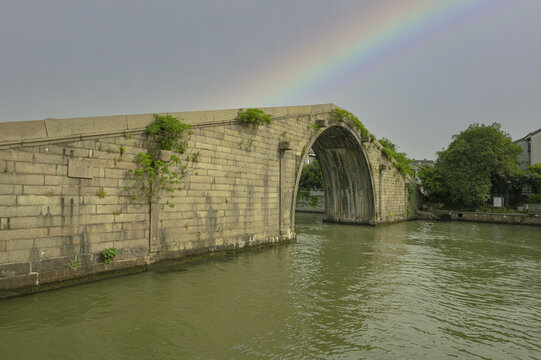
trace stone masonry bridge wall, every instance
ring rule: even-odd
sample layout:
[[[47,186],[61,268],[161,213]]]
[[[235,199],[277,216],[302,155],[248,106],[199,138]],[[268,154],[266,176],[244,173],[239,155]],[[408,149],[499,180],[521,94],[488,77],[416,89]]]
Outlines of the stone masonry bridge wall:
[[[327,120],[334,104],[310,106],[263,108],[275,118],[270,126],[246,127],[236,120],[238,110],[168,113],[194,126],[188,147],[188,154],[200,153],[199,163],[191,163],[181,191],[172,199],[164,197],[160,204],[151,206],[140,200],[133,200],[124,188],[134,184],[127,170],[135,168],[134,159],[139,152],[146,152],[155,146],[144,133],[145,126],[154,120],[153,114],[0,123],[0,296],[9,296],[108,274],[144,270],[148,265],[162,260],[183,258],[191,255],[294,240],[294,216],[296,187],[309,146],[319,146],[330,155],[334,148],[332,131],[325,141],[317,139],[328,130],[314,127],[315,120]],[[379,143],[357,141],[361,151],[356,157],[368,159],[361,191],[371,193],[370,204],[363,206],[364,222],[374,224],[405,220],[412,205],[408,200],[407,186],[413,182],[411,178],[402,176],[382,153]],[[100,252],[112,246],[120,251],[112,264],[104,265]],[[359,131],[347,124],[333,124],[351,135],[350,143],[361,139]],[[279,143],[289,140],[291,150],[279,150]],[[338,213],[332,213],[327,218],[340,221]],[[334,203],[347,201],[336,197]]]

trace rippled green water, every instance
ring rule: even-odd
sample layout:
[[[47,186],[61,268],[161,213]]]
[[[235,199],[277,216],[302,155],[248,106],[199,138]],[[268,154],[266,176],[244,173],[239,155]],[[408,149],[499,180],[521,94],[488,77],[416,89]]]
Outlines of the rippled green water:
[[[299,214],[297,218],[298,243],[215,258],[208,261],[23,297],[0,301],[0,358],[5,359],[196,359],[446,359],[541,359],[541,228],[482,224],[413,222],[373,228],[318,223],[318,215]]]

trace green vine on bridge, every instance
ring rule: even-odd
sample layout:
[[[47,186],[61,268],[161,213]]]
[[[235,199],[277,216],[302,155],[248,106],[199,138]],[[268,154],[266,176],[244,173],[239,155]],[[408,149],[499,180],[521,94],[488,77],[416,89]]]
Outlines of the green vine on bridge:
[[[162,150],[173,150],[179,153],[184,153],[187,147],[187,141],[184,140],[185,135],[192,135],[191,131],[185,132],[191,128],[191,125],[182,122],[171,115],[155,115],[155,121],[145,127],[145,132],[151,136],[151,138],[159,143]]]
[[[369,132],[359,119],[352,113],[342,109],[333,109],[330,113],[330,118],[329,120],[331,123],[344,122],[352,126],[358,128],[362,136],[370,136],[371,140],[375,140],[375,136]]]
[[[254,108],[250,108],[246,110],[239,110],[237,118],[242,124],[247,125],[257,125],[264,124],[269,125],[272,123],[273,119],[272,115],[266,113],[260,109]]]
[[[397,146],[389,140],[385,138],[378,140],[383,147],[382,151],[389,159],[393,159],[396,161],[395,166],[397,167],[401,174],[413,176],[413,172],[406,154],[397,151]],[[330,113],[330,123],[344,122],[359,129],[362,136],[369,136],[373,141],[376,140],[375,136],[369,132],[359,119],[354,114],[342,109],[333,109]]]
[[[396,161],[395,166],[397,167],[401,174],[405,175],[414,176],[413,170],[412,170],[410,165],[410,161],[407,157],[407,153],[402,153],[397,151],[398,147],[387,138],[379,138],[379,143],[383,146],[382,151],[389,159],[393,159]]]
[[[407,215],[409,215],[413,213],[414,209],[414,196],[416,191],[416,187],[414,185],[410,184],[408,185],[407,186],[407,206],[406,211]]]

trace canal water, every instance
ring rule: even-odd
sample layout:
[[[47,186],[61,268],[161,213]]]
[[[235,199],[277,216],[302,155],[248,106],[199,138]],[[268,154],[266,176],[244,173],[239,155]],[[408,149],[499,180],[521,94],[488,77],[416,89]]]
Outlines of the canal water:
[[[541,229],[537,227],[449,222],[430,223],[421,221],[374,227],[321,224],[319,214],[297,214],[297,243],[243,252],[140,274],[0,301],[0,359],[393,359],[541,359]]]

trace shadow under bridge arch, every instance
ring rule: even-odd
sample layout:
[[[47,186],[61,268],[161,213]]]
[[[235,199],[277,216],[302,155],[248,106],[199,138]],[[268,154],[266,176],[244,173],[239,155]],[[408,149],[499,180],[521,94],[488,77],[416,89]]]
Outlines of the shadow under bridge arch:
[[[307,148],[312,148],[320,164],[325,185],[325,206],[324,221],[355,224],[375,225],[376,222],[374,188],[369,164],[359,135],[344,126],[338,125],[326,129],[313,138]],[[302,169],[301,165],[295,186],[298,186]]]

